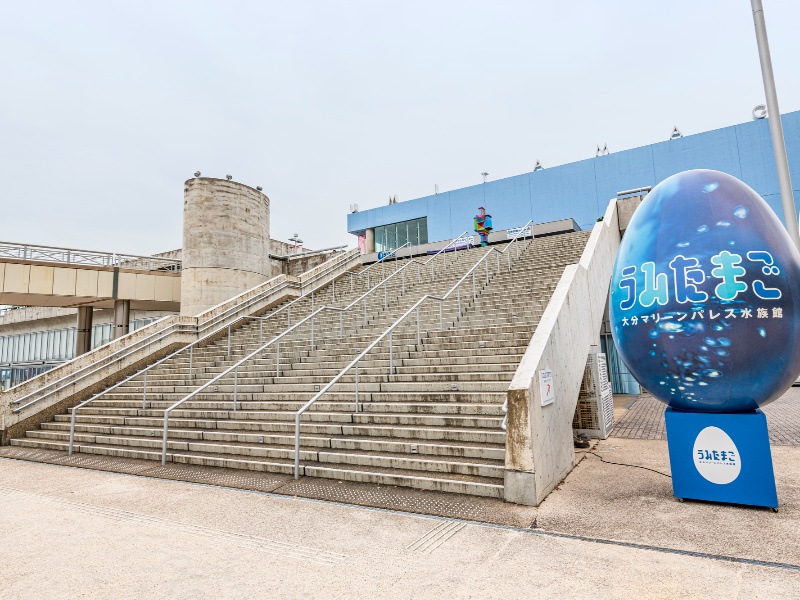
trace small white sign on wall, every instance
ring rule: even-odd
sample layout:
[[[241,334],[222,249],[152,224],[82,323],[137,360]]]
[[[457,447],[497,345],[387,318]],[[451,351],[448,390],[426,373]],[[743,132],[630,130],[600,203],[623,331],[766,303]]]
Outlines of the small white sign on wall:
[[[541,399],[541,405],[546,406],[551,404],[555,401],[555,397],[553,379],[553,374],[551,370],[547,369],[543,370],[539,370],[539,375]]]

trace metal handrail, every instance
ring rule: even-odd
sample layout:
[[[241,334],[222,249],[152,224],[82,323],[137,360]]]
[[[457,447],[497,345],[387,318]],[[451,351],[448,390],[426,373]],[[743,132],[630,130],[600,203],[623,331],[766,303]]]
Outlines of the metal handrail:
[[[268,257],[279,260],[286,260],[295,258],[316,256],[316,255],[328,252],[341,250],[347,248],[347,244],[331,247],[305,252],[299,252],[291,254],[279,255],[270,253]]]
[[[435,272],[433,260],[441,254],[444,254],[444,268],[447,268],[446,253],[447,249],[466,237],[469,237],[469,232],[466,230],[451,240],[428,259],[424,264],[431,263],[431,277],[433,277]],[[380,263],[384,265],[383,261],[391,255],[395,256],[395,264],[397,259],[396,253],[398,251],[406,246],[410,246],[410,242],[407,243],[392,251],[388,254],[356,275],[359,276],[368,273],[368,286],[369,284],[369,271]],[[385,270],[382,270],[382,275],[385,275]],[[351,288],[352,286],[352,279],[353,275],[351,275]]]
[[[201,386],[164,411],[164,427],[162,455],[162,465],[166,460],[169,412],[181,405],[212,384],[234,370],[234,411],[238,410],[237,394],[238,380],[238,367],[277,341],[276,354],[276,377],[280,377],[280,340],[289,333],[295,330],[301,325],[310,320],[311,326],[310,347],[314,349],[314,321],[317,315],[324,311],[340,312],[340,336],[343,336],[343,314],[358,304],[363,300],[366,320],[366,297],[383,285],[384,291],[384,307],[387,307],[386,285],[389,280],[402,273],[403,278],[402,289],[405,294],[405,271],[411,264],[426,265],[447,248],[450,243],[426,261],[410,260],[402,267],[391,274],[345,307],[338,307],[326,305],[314,310],[312,302],[312,312],[294,325],[289,324],[287,330],[283,332]],[[72,419],[70,435],[70,451],[71,453],[75,421],[75,412],[94,399],[90,399],[75,407],[72,412]],[[145,379],[143,397],[143,410],[146,402],[146,381]],[[228,357],[230,354],[230,323],[228,329]],[[254,318],[260,318],[244,316],[239,319]],[[263,337],[263,326],[259,335]],[[420,274],[418,266],[418,278]],[[138,373],[130,379],[142,373]]]
[[[275,316],[284,310],[288,309],[287,318],[289,319],[288,328],[284,334],[294,330],[298,326],[310,319],[312,320],[311,343],[313,349],[313,319],[316,314],[324,310],[347,310],[381,285],[380,283],[344,309],[325,306],[313,312],[313,293],[325,285],[319,286],[310,292],[302,295],[283,307],[264,317],[243,315],[201,338],[185,346],[95,395],[72,408],[69,449],[68,454],[72,454],[76,415],[76,411],[109,392],[141,375],[144,377],[143,386],[142,409],[146,408],[147,388],[147,371],[184,352],[189,349],[189,379],[193,379],[193,348],[227,328],[227,356],[231,355],[231,329],[236,323],[248,319],[256,319],[260,321],[260,334],[263,339],[263,322]],[[310,296],[312,300],[312,313],[291,327],[291,305]],[[208,385],[206,384],[179,402],[186,400]],[[276,370],[279,375],[279,353],[276,359]],[[20,411],[34,402],[18,408],[14,412]],[[271,342],[261,348],[268,347]]]
[[[393,372],[392,349],[392,332],[410,315],[416,311],[417,319],[417,345],[421,344],[421,324],[419,307],[427,300],[439,300],[440,314],[440,330],[443,330],[442,305],[457,289],[458,301],[458,314],[461,315],[461,302],[460,285],[472,274],[473,286],[473,300],[477,298],[475,283],[475,271],[482,262],[486,266],[486,280],[488,285],[488,258],[493,252],[501,255],[506,253],[517,241],[521,237],[533,237],[533,227],[526,232],[528,225],[532,225],[531,219],[512,239],[502,251],[492,247],[465,274],[450,290],[441,297],[427,294],[422,297],[372,342],[350,363],[302,407],[295,414],[295,451],[294,478],[299,479],[300,441],[300,417],[321,397],[348,372],[355,366],[355,412],[359,413],[358,372],[358,363],[388,335],[389,339],[389,376]],[[511,271],[510,258],[508,253],[508,270]],[[496,269],[500,272],[499,255]],[[516,259],[520,258],[518,245]]]
[[[225,320],[231,312],[239,311],[259,301],[266,294],[271,294],[291,284],[284,281],[279,287],[266,290],[262,293],[230,308],[200,325],[194,325],[178,323],[172,325],[166,329],[152,334],[136,342],[130,347],[122,348],[107,356],[102,358],[103,364],[93,369],[95,363],[90,364],[51,382],[11,402],[11,404],[19,404],[25,400],[67,380],[68,382],[33,400],[11,411],[17,413],[49,396],[70,386],[101,370],[114,362],[119,362],[143,348],[158,342],[176,333],[194,332],[201,335],[215,324]],[[283,311],[287,311],[287,326],[291,326],[291,306],[297,302],[311,296],[313,310],[314,292],[328,284],[323,284],[308,292],[304,293],[293,301],[273,312],[268,318],[275,316]],[[197,344],[227,327],[228,331],[228,355],[230,355],[230,346],[231,326],[248,316],[243,316],[200,339],[178,350],[173,356],[191,348]],[[330,270],[338,268],[344,259],[340,259],[314,276],[306,284],[313,283],[320,278],[325,276]],[[430,262],[468,232],[463,232],[459,237],[455,238],[426,261],[419,263],[426,266]],[[139,375],[161,361],[129,377],[126,381]],[[394,273],[400,272],[413,262],[419,262],[414,259]],[[384,285],[384,300],[386,306],[386,289]],[[158,319],[146,327],[156,324],[162,319]],[[78,375],[88,369],[92,369],[88,372]],[[376,285],[374,289],[380,286],[383,281]],[[405,283],[403,279],[403,291],[405,291]],[[29,382],[36,378],[30,378]]]
[[[238,411],[237,393],[238,381],[238,367],[260,353],[273,344],[277,342],[276,367],[276,376],[279,376],[280,340],[314,317],[319,313],[328,310],[344,310],[336,307],[323,306],[302,319],[268,342],[246,356],[177,402],[164,410],[162,457],[161,461],[163,466],[166,461],[168,433],[168,424],[170,412],[227,375],[233,370],[234,378],[233,411]],[[73,424],[74,422],[74,412],[78,407],[73,410]]]
[[[406,243],[392,250],[387,252],[377,261],[368,267],[357,274],[359,276],[369,272],[373,268],[379,264],[383,263],[387,259],[390,257],[394,257],[396,262],[397,258],[397,252],[406,246],[410,246],[411,242],[406,242]]]
[[[155,256],[145,256],[68,248],[0,241],[0,257],[26,260],[67,264],[87,265],[109,267],[123,267],[125,263],[147,261],[149,270],[167,269],[171,271],[177,271],[181,270],[182,260]]]
[[[265,296],[290,286],[292,282],[283,282],[279,285],[271,288],[239,304],[234,305],[218,315],[209,319],[203,323],[195,325],[182,323],[176,323],[161,331],[156,332],[134,343],[130,347],[122,348],[101,359],[104,364],[88,372],[83,372],[94,367],[94,363],[89,364],[72,373],[63,376],[11,402],[11,404],[18,404],[29,398],[65,381],[69,382],[11,411],[16,413],[71,385],[93,374],[114,362],[119,362],[141,349],[164,339],[176,333],[182,333],[193,330],[199,335],[227,318],[233,312],[240,311],[260,301]],[[301,288],[313,283],[328,274],[332,270],[338,268],[344,260],[340,258],[320,272],[311,277],[309,282],[299,284]],[[141,329],[143,330],[158,323],[163,319],[159,319]],[[224,325],[209,335],[213,335],[224,329],[228,325]],[[288,305],[276,310],[273,315],[278,313],[287,308]],[[187,349],[195,343],[182,347],[178,352]],[[310,293],[304,293],[297,300],[307,297]],[[36,378],[31,378],[27,383]],[[316,290],[324,286],[320,285]]]

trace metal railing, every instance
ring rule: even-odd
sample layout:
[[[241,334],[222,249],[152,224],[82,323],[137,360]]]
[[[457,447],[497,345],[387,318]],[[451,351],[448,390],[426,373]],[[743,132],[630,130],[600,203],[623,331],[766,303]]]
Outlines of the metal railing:
[[[447,250],[452,247],[455,248],[461,242],[465,242],[471,247],[472,236],[466,230],[451,240],[443,247],[433,254],[433,256],[424,264],[430,264],[431,278],[435,277],[435,264],[434,260],[441,255],[443,262],[443,268],[447,270]],[[385,254],[381,259],[359,273],[355,276],[367,275],[368,286],[370,281],[370,271],[380,263],[382,266],[382,277],[385,277],[385,260],[390,257],[395,257],[395,267],[396,269],[397,252],[406,246],[411,247],[411,242],[407,243]],[[351,289],[352,287],[352,279],[353,275],[351,275]]]
[[[358,366],[360,361],[383,340],[388,336],[389,340],[389,375],[393,374],[393,333],[407,317],[415,313],[417,322],[416,333],[416,342],[419,347],[421,340],[421,321],[420,308],[422,304],[429,300],[439,301],[439,322],[440,330],[444,329],[443,325],[442,304],[456,292],[458,304],[458,315],[461,316],[461,286],[471,275],[473,301],[477,299],[476,271],[482,263],[485,267],[486,284],[489,284],[489,258],[493,253],[497,258],[497,272],[500,273],[500,256],[507,255],[507,269],[511,270],[510,254],[508,250],[515,246],[517,261],[519,257],[519,250],[518,239],[526,237],[533,237],[532,229],[527,229],[528,225],[532,225],[532,219],[515,235],[502,251],[492,247],[464,274],[459,281],[455,284],[442,296],[424,295],[390,326],[374,340],[326,385],[295,413],[295,429],[294,478],[299,479],[300,457],[300,418],[315,402],[325,394],[346,374],[355,367],[355,395],[354,412],[359,413],[359,375]]]
[[[418,278],[421,282],[421,267],[426,266],[452,244],[448,244],[425,262],[412,259],[345,307],[323,306],[314,310],[312,294],[312,312],[293,325],[289,322],[285,331],[261,346],[165,410],[162,455],[162,464],[166,463],[169,413],[232,372],[234,373],[234,396],[233,401],[234,411],[238,410],[238,368],[274,344],[276,345],[275,369],[276,377],[280,377],[280,343],[283,338],[307,322],[311,322],[310,348],[315,349],[314,326],[316,316],[325,311],[339,312],[340,337],[344,335],[343,324],[343,314],[363,302],[364,310],[364,321],[366,325],[367,313],[366,298],[380,287],[384,288],[384,308],[388,307],[387,296],[387,284],[389,280],[400,275],[402,279],[402,293],[405,293],[405,269],[414,264],[418,265]],[[96,398],[91,398],[72,409],[72,417],[70,435],[70,452],[71,454],[75,422],[75,412]],[[227,356],[231,355],[231,325],[228,324],[228,343]],[[249,317],[245,316],[240,319],[255,318],[262,318],[259,336],[263,342],[263,320],[270,317]],[[143,396],[143,409],[146,401],[146,380],[145,378]],[[174,355],[174,354],[150,366],[153,367]],[[290,308],[291,304],[300,300],[299,298],[280,310]],[[125,382],[121,382],[103,393],[115,388]],[[141,372],[126,380],[138,376]]]
[[[189,360],[188,379],[194,379],[193,367],[194,349],[202,343],[216,336],[227,329],[227,356],[231,356],[231,328],[242,320],[260,320],[260,335],[263,336],[263,322],[272,318],[286,310],[289,321],[288,329],[279,338],[314,316],[312,307],[312,314],[298,322],[295,326],[291,326],[291,306],[311,296],[312,304],[315,291],[325,286],[327,282],[304,294],[265,317],[243,315],[161,359],[152,364],[73,407],[71,411],[71,422],[68,454],[72,455],[77,410],[84,407],[94,401],[122,385],[138,377],[143,376],[142,410],[146,409],[147,393],[147,372],[169,360],[189,350]],[[208,384],[193,392],[190,396],[205,388]],[[222,375],[212,379],[211,383],[219,379]],[[279,351],[278,349],[277,363],[279,369]],[[262,347],[258,352],[271,344],[271,342]],[[15,410],[20,411],[31,403]],[[250,359],[251,355],[239,362]],[[189,398],[182,399],[179,404]],[[312,330],[312,345],[313,343],[313,328]],[[230,371],[229,368],[223,375]]]
[[[382,268],[382,277],[385,277],[385,261],[390,257],[395,259],[395,266],[398,258],[397,254],[399,250],[406,247],[410,247],[411,243],[407,242],[396,249],[387,252],[377,261],[365,269],[359,272],[356,276],[362,276],[366,274],[369,282],[370,274],[371,270],[380,264]]]
[[[95,251],[6,242],[0,242],[0,258],[5,258],[65,264],[97,266],[104,267],[117,267],[143,270],[180,271],[182,263],[179,259]]]
[[[135,342],[128,347],[122,348],[101,359],[103,364],[99,366],[94,362],[51,382],[11,402],[11,404],[19,404],[45,391],[41,396],[15,408],[12,412],[17,413],[34,404],[94,374],[115,362],[121,363],[124,359],[143,349],[178,333],[194,333],[201,336],[207,331],[239,312],[259,302],[264,298],[294,284],[285,281],[250,298],[197,325],[177,323]],[[310,278],[308,282],[301,284],[301,288],[314,283],[336,269],[349,259],[346,254],[336,258],[333,263]],[[179,353],[197,345],[202,340],[197,340],[175,352]],[[202,338],[204,340],[224,329],[227,325],[223,326]],[[159,319],[138,331],[143,331],[149,327],[154,327],[163,319]],[[306,297],[309,293],[304,293],[297,300]],[[142,373],[139,371],[128,380]],[[281,307],[274,315],[287,307]],[[317,289],[326,285],[322,284]]]
[[[282,255],[278,255],[270,253],[268,257],[279,260],[285,260],[310,257],[325,253],[339,251],[347,248],[347,244],[343,245],[331,247],[305,252],[299,252]]]

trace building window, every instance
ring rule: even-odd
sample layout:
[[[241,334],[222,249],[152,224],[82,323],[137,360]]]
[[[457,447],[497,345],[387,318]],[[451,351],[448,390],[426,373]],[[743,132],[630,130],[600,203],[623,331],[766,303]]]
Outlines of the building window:
[[[375,227],[375,252],[384,252],[394,250],[408,243],[412,246],[416,246],[428,243],[427,221],[426,217]]]

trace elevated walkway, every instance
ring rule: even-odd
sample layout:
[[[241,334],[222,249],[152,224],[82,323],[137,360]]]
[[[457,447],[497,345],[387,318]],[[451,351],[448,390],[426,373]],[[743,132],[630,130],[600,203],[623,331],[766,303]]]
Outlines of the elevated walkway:
[[[89,306],[96,308],[113,308],[116,300],[130,301],[130,308],[134,310],[153,310],[178,311],[180,306],[180,280],[181,260],[173,258],[156,256],[149,257],[74,249],[0,242],[0,305],[59,307],[67,308]]]

